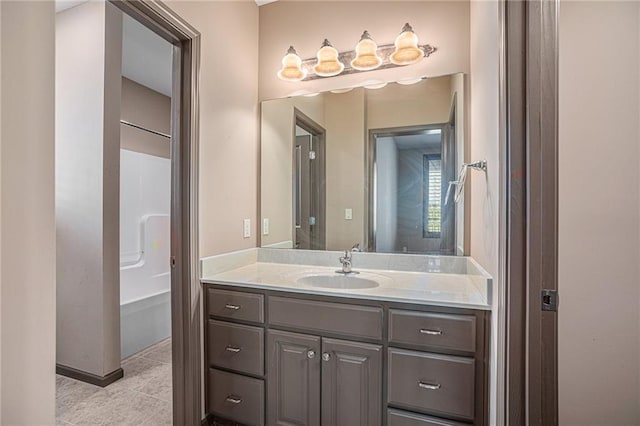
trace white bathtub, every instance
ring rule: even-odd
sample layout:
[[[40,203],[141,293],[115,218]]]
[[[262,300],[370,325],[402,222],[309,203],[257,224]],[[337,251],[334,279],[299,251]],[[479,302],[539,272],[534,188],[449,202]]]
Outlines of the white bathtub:
[[[168,215],[160,214],[143,216],[141,223],[141,252],[136,262],[121,259],[120,288],[121,316],[121,353],[123,359],[145,348],[166,338],[171,335],[171,284],[169,260],[170,256],[170,224]]]

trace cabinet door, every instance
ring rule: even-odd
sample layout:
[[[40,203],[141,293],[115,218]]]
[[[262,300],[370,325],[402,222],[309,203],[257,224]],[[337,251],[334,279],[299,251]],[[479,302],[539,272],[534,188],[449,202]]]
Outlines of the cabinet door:
[[[267,335],[268,361],[267,373],[268,381],[267,413],[268,425],[283,425],[318,426],[320,422],[320,363],[321,355],[320,351],[321,341],[320,337],[280,331],[269,330]]]
[[[382,346],[369,344],[325,338],[322,342],[322,422],[323,426],[376,426],[381,424],[382,408]]]

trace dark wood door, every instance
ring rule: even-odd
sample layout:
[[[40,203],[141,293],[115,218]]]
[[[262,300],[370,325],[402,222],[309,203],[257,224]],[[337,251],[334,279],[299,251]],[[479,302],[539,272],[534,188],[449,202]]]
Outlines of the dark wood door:
[[[281,425],[320,426],[320,377],[321,341],[320,337],[281,331],[269,330],[267,337],[268,359],[267,374],[268,383],[267,412],[267,425]]]
[[[382,346],[369,344],[325,338],[322,342],[322,426],[376,426],[381,424],[382,410]]]

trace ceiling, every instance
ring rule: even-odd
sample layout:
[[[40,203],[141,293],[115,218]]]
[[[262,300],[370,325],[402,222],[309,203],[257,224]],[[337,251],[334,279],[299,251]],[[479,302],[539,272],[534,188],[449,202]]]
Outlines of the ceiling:
[[[388,141],[393,141],[398,149],[401,151],[412,149],[433,149],[437,150],[440,149],[442,138],[441,132],[430,130],[429,131],[411,135],[386,136],[377,139],[378,142],[388,143]]]
[[[398,149],[399,150],[422,149],[439,148],[441,144],[441,132],[429,132],[421,134],[395,136],[392,137]]]
[[[172,85],[172,45],[137,21],[124,13],[123,16],[122,75],[127,78],[153,90],[170,97]],[[56,12],[61,12],[87,2],[87,0],[56,0]]]
[[[137,21],[123,13],[123,37],[122,60],[122,75],[144,86],[170,97],[172,84],[172,45]]]

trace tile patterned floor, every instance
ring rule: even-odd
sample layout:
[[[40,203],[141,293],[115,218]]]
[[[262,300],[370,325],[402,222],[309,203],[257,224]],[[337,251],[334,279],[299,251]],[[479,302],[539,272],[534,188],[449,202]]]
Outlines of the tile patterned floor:
[[[104,388],[96,386],[58,375],[56,385],[57,412],[57,425],[73,426],[96,425],[130,426],[149,425],[159,426],[172,424],[171,349],[171,339],[166,339],[122,361],[124,377],[116,382]]]

